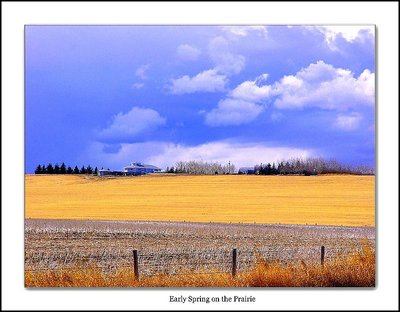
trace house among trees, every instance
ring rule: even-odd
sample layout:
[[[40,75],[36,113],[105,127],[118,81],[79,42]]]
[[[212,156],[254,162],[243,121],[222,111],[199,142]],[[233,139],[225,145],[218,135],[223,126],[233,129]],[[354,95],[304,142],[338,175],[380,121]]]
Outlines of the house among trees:
[[[161,172],[161,169],[153,165],[145,164],[143,164],[139,162],[132,162],[130,165],[123,168],[123,171],[118,171],[107,169],[102,169],[98,170],[98,176],[123,176],[138,175],[142,175],[146,174],[151,173]]]
[[[151,173],[161,172],[161,169],[153,165],[145,164],[138,162],[133,162],[128,166],[124,167],[124,169],[123,171],[125,175],[140,175],[144,174]]]

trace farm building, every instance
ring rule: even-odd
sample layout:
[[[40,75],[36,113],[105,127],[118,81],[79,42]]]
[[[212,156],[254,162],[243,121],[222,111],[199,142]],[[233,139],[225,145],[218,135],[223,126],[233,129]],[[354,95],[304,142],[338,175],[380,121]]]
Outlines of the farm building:
[[[128,166],[124,167],[124,169],[123,171],[125,175],[139,175],[148,173],[152,173],[161,172],[161,169],[155,166],[147,164],[143,164],[139,162],[133,162]]]
[[[238,174],[255,174],[256,172],[255,168],[253,167],[241,167],[240,169],[239,167]]]
[[[124,175],[122,171],[118,171],[106,169],[99,169],[97,175],[100,176],[120,176]]]
[[[112,171],[111,170],[101,169],[99,169],[97,174],[99,175],[97,176],[103,176],[112,175]]]
[[[102,169],[98,170],[98,176],[118,176],[137,175],[141,175],[149,173],[161,172],[161,169],[155,166],[146,164],[143,164],[139,162],[132,162],[130,165],[123,168],[123,171],[119,171],[107,169]]]

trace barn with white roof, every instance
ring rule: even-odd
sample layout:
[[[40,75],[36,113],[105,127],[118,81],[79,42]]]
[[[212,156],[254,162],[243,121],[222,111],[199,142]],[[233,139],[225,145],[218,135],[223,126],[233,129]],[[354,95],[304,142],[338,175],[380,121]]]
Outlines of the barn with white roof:
[[[131,164],[130,165],[123,168],[123,172],[127,175],[139,175],[148,173],[152,173],[161,172],[161,169],[153,165],[145,164],[138,162],[131,162]]]

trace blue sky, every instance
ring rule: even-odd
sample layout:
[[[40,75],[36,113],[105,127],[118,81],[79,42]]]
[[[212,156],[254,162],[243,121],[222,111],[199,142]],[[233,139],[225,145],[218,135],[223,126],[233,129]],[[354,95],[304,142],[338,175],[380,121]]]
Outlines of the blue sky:
[[[119,169],[133,161],[142,161],[166,168],[181,160],[217,161],[224,164],[230,161],[238,167],[247,166],[297,157],[324,157],[352,165],[363,164],[373,166],[375,159],[375,33],[373,26],[347,26],[51,26],[25,26],[25,106],[26,116],[25,131],[26,173],[32,173],[38,164],[59,163],[64,162],[69,165],[89,165]]]

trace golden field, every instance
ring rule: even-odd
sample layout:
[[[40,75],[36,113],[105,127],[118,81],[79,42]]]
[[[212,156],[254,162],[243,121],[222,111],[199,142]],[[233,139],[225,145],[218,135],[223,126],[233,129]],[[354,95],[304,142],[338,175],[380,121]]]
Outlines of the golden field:
[[[255,223],[307,224],[357,226],[375,226],[375,176],[337,175],[305,176],[265,176],[243,175],[190,176],[178,175],[154,175],[135,177],[123,177],[103,178],[81,175],[25,175],[25,218],[42,219],[70,219],[164,221]]]

